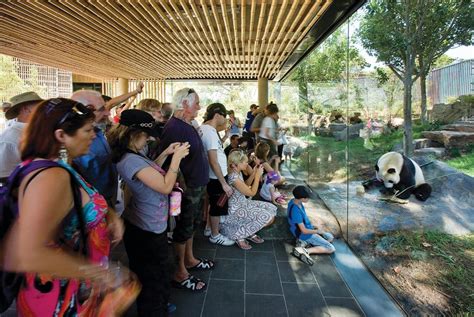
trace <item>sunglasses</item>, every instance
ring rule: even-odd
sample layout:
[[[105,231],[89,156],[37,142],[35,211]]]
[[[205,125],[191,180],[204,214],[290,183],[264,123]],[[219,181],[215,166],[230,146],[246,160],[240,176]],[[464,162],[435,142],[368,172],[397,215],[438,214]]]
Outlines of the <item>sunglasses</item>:
[[[189,89],[187,95],[188,96],[193,93],[196,93],[194,89]]]
[[[86,106],[81,103],[75,103],[75,105],[67,112],[62,116],[56,125],[56,127],[58,127],[65,123],[65,122],[74,118],[75,117],[83,117],[88,115],[95,110],[90,106]],[[51,99],[48,103],[46,107],[46,114],[49,114],[53,109],[57,107],[63,103],[63,100],[56,98],[55,99]]]

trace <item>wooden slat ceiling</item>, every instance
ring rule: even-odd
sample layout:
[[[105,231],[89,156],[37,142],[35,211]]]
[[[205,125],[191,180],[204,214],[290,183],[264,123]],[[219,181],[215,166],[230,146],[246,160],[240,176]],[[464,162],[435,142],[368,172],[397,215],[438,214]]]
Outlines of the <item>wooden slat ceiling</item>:
[[[6,54],[65,69],[81,74],[103,78],[203,79],[256,79],[260,77],[274,78],[288,57],[334,0],[171,0],[167,1],[149,0],[0,0],[0,53]]]

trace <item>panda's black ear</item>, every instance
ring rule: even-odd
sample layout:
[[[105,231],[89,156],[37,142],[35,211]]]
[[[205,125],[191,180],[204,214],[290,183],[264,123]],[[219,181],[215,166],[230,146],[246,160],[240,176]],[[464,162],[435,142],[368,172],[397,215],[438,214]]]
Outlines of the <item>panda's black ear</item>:
[[[387,172],[390,174],[395,174],[396,172],[397,171],[393,168],[390,168],[390,170],[389,168]]]
[[[378,165],[375,165],[375,169],[378,173],[379,169]]]

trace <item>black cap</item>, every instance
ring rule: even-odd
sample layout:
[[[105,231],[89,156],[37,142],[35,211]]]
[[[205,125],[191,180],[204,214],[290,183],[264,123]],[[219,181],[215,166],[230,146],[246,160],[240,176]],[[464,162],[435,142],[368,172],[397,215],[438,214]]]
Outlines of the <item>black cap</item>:
[[[299,185],[301,186],[296,186],[293,190],[293,194],[295,199],[299,199],[308,198],[310,197],[310,193],[308,189],[304,186],[303,186]]]
[[[145,132],[149,135],[155,137],[159,137],[159,131],[157,128],[156,123],[152,115],[144,111],[136,109],[130,109],[122,112],[120,116],[120,121],[118,122],[122,125],[141,130]]]
[[[205,121],[211,120],[214,116],[214,114],[218,113],[225,117],[227,115],[227,111],[224,105],[220,103],[213,103],[208,106],[206,110]]]

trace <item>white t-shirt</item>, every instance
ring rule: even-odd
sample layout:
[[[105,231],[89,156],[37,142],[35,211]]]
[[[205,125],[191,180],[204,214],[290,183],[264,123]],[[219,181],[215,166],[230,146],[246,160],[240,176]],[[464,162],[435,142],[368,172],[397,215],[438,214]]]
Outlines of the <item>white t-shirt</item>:
[[[4,178],[8,177],[11,173],[21,161],[21,158],[19,146],[21,137],[23,131],[26,127],[26,124],[15,120],[11,122],[10,126],[0,135],[0,177]]]
[[[272,201],[271,189],[275,190],[275,188],[273,184],[272,183],[268,183],[267,185],[266,178],[265,176],[264,182],[260,190],[260,195],[264,200],[268,201]]]
[[[269,134],[272,139],[276,139],[276,124],[275,120],[271,117],[268,116],[263,119],[259,134],[259,135],[260,138],[269,139],[269,138],[265,133],[267,127],[269,130]]]
[[[217,150],[217,159],[222,172],[223,176],[227,176],[227,158],[224,151],[223,146],[216,129],[210,125],[204,124],[200,126],[200,133],[204,147],[207,158],[208,156],[208,151],[213,150]],[[209,177],[212,179],[218,179],[210,165],[209,172]]]

